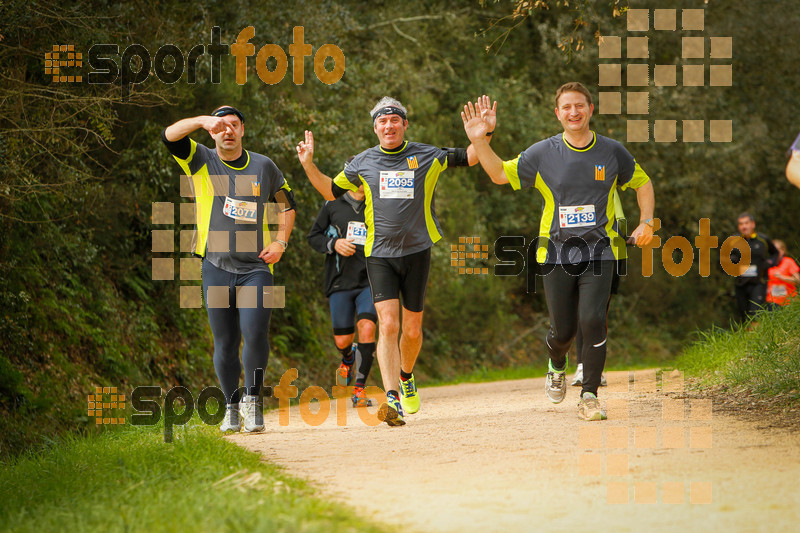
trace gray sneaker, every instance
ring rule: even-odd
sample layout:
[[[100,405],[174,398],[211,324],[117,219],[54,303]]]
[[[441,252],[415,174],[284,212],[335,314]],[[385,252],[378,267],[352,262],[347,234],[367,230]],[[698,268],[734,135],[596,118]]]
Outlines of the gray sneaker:
[[[239,414],[239,404],[227,404],[223,421],[219,428],[223,432],[239,432],[242,426]]]
[[[582,385],[583,377],[583,364],[579,363],[576,368],[576,371],[573,377],[571,384],[573,386],[578,386]]]
[[[604,410],[600,406],[600,402],[594,394],[587,392],[582,397],[578,405],[578,415],[582,420],[593,421],[606,420],[607,416]]]
[[[561,370],[554,369],[551,361],[548,361],[548,371],[546,377],[545,391],[546,395],[551,402],[556,404],[561,402],[564,400],[566,393],[566,375],[567,365]]]
[[[244,428],[245,432],[258,432],[263,431],[265,427],[264,425],[262,403],[258,401],[258,396],[250,395],[245,395],[242,403],[241,404],[241,413],[244,420]]]
[[[600,386],[602,387],[606,387],[607,386],[607,382],[606,378],[604,374],[601,374]]]

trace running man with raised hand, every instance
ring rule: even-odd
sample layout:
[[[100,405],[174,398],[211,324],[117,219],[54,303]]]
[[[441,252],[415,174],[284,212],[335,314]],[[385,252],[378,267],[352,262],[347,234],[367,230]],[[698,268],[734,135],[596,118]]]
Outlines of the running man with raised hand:
[[[295,219],[295,205],[292,192],[281,172],[269,157],[242,149],[245,116],[235,107],[223,106],[214,110],[210,115],[183,119],[162,130],[162,140],[190,181],[195,203],[196,232],[191,247],[193,255],[202,257],[203,294],[214,342],[214,365],[227,405],[221,431],[239,431],[242,427],[240,416],[240,399],[245,431],[251,432],[264,430],[263,413],[260,395],[269,353],[268,329],[272,310],[270,289],[273,285],[273,265],[279,261],[286,249]],[[209,132],[217,145],[211,149],[190,139],[187,135],[201,128]],[[244,398],[238,386],[242,370],[238,351],[243,340],[241,359],[244,367]],[[268,224],[278,224],[275,240],[271,238]]]
[[[413,368],[422,344],[422,325],[425,293],[430,264],[430,247],[443,236],[434,209],[434,192],[439,174],[449,167],[473,165],[478,163],[473,148],[441,148],[405,140],[405,132],[408,127],[407,110],[398,100],[384,96],[369,113],[379,144],[362,152],[333,179],[322,173],[313,162],[314,138],[310,131],[305,131],[305,138],[297,146],[298,157],[311,183],[325,199],[332,200],[363,185],[366,201],[365,218],[367,236],[364,248],[368,275],[378,317],[379,336],[377,354],[387,400],[379,409],[379,417],[392,427],[405,424],[404,413],[416,413],[421,405],[413,374]],[[484,97],[484,122],[493,126],[494,113],[488,97]],[[490,127],[483,135],[488,139],[492,132]],[[401,297],[402,301],[402,335],[401,330]]]
[[[545,339],[549,354],[545,393],[552,403],[560,403],[566,395],[567,352],[578,328],[582,331],[584,343],[581,356],[584,371],[578,413],[583,420],[605,420],[606,415],[597,398],[597,392],[605,362],[607,338],[607,311],[614,269],[618,260],[625,255],[625,243],[618,231],[612,195],[618,187],[635,189],[640,210],[640,223],[631,236],[639,247],[648,244],[653,235],[654,190],[649,178],[622,144],[590,130],[590,120],[594,109],[589,91],[581,83],[573,82],[561,86],[556,93],[555,114],[565,131],[532,145],[511,161],[502,161],[484,140],[485,133],[493,129],[496,118],[489,125],[484,119],[487,110],[484,101],[465,104],[462,116],[464,126],[482,166],[495,184],[511,184],[514,190],[535,187],[544,199],[536,257],[543,281],[550,318],[550,328]]]
[[[325,254],[325,292],[329,302],[335,345],[343,357],[336,371],[336,384],[346,388],[354,381],[352,402],[355,407],[372,405],[363,389],[374,359],[377,313],[373,302],[367,274],[364,252],[367,230],[364,220],[365,196],[362,186],[356,191],[349,191],[333,201],[326,202],[319,212],[307,237],[309,243],[314,250]],[[353,345],[356,329],[358,329],[358,343]]]

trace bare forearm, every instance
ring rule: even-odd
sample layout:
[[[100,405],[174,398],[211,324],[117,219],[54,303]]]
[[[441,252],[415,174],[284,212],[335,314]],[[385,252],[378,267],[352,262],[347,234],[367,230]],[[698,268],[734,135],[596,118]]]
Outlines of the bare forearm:
[[[792,276],[786,276],[779,274],[775,274],[775,278],[779,280],[797,285],[800,280],[800,276],[796,275],[796,274]]]
[[[644,221],[653,218],[654,212],[654,205],[655,201],[654,196],[654,189],[651,181],[648,181],[646,184],[636,189],[637,199],[640,211],[640,221]]]
[[[280,213],[279,218],[279,226],[276,235],[276,239],[288,243],[294,226],[296,214],[295,210],[291,208],[291,210]]]
[[[333,181],[330,177],[321,172],[315,164],[313,162],[302,165],[309,180],[314,187],[326,200],[331,201],[335,199],[332,190]]]
[[[469,166],[473,166],[479,163],[479,159],[474,146],[471,143],[467,148],[467,157]],[[486,139],[487,143],[491,142],[492,137],[490,134]]]
[[[789,182],[796,186],[796,187],[800,188],[800,152],[792,152],[792,156],[787,165],[786,170],[786,176]]]
[[[198,116],[180,120],[166,128],[165,135],[168,141],[174,142],[179,140],[196,130],[203,128],[206,116]]]
[[[489,176],[493,183],[500,184],[508,184],[508,179],[505,174],[502,160],[493,150],[490,146],[488,138],[477,142],[470,145],[473,149],[481,165]]]

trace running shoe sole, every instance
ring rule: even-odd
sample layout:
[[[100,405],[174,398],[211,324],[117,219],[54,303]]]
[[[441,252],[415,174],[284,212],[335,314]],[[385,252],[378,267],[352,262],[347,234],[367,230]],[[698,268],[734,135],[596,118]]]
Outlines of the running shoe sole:
[[[405,425],[405,422],[396,409],[392,407],[386,402],[381,405],[378,411],[378,415],[379,419],[385,421],[388,425],[393,427]]]
[[[579,408],[579,418],[585,421],[594,421],[607,420],[607,416],[601,411],[595,411],[589,416],[584,415],[582,411]]]
[[[351,399],[354,408],[355,407],[368,407],[373,405],[373,404],[372,400],[368,398],[360,399],[358,397],[354,396]]]

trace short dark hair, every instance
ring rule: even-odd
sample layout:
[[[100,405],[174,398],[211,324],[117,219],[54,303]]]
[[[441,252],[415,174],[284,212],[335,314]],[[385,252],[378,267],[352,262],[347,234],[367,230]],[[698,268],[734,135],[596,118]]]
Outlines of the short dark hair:
[[[753,215],[748,212],[743,212],[737,217],[737,221],[743,218],[747,218],[751,220],[753,222],[755,222],[755,217],[754,219]]]
[[[578,82],[568,82],[559,87],[556,93],[555,100],[556,108],[558,108],[558,102],[561,95],[566,92],[579,92],[585,96],[589,105],[592,105],[592,98],[590,93],[586,87],[582,84]]]

